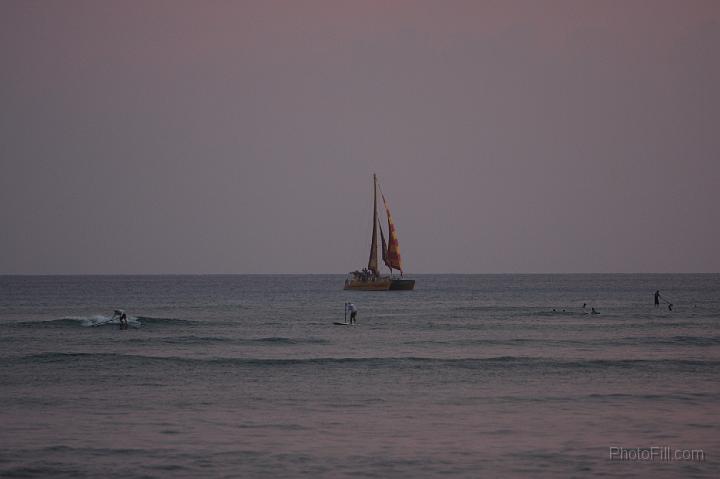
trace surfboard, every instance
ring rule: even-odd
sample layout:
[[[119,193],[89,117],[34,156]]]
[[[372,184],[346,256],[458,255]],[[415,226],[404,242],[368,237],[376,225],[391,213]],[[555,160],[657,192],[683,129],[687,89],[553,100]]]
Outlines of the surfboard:
[[[337,322],[332,323],[335,325],[349,326],[350,324],[351,323]]]

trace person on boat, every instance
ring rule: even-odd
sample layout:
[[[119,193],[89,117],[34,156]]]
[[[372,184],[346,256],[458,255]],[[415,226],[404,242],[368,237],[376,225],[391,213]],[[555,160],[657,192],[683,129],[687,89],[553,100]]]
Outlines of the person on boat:
[[[367,269],[366,268],[363,272],[363,281],[369,281],[371,277],[372,273]]]
[[[658,289],[656,291],[654,294],[654,303],[655,307],[659,307],[659,301],[661,296]]]
[[[357,313],[357,307],[351,302],[347,304],[347,309],[349,313],[350,311],[350,324],[352,324],[356,323]]]

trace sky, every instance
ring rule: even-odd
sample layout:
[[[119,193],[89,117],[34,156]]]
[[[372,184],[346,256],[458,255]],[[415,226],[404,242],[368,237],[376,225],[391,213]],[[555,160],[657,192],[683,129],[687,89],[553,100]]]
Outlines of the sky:
[[[687,0],[384,1],[28,1],[2,0],[0,12],[0,274],[271,273],[342,273],[366,266],[371,230],[372,174],[376,172],[393,213],[406,273],[720,272],[720,2]]]

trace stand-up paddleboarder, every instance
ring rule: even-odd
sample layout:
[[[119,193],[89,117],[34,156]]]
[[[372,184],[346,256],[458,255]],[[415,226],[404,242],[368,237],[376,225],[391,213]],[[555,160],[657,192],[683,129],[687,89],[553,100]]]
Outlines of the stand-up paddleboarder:
[[[350,313],[350,324],[356,324],[357,312],[358,311],[356,306],[351,302],[347,304],[346,312],[347,311],[351,312]]]

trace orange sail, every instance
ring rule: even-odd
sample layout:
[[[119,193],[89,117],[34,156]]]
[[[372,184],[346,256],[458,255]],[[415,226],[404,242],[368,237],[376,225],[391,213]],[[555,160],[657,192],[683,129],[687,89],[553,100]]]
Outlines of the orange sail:
[[[385,260],[386,264],[389,268],[399,270],[402,274],[402,263],[396,229],[392,217],[391,213],[383,193],[381,193],[386,212],[388,223],[388,239],[387,254]]]

